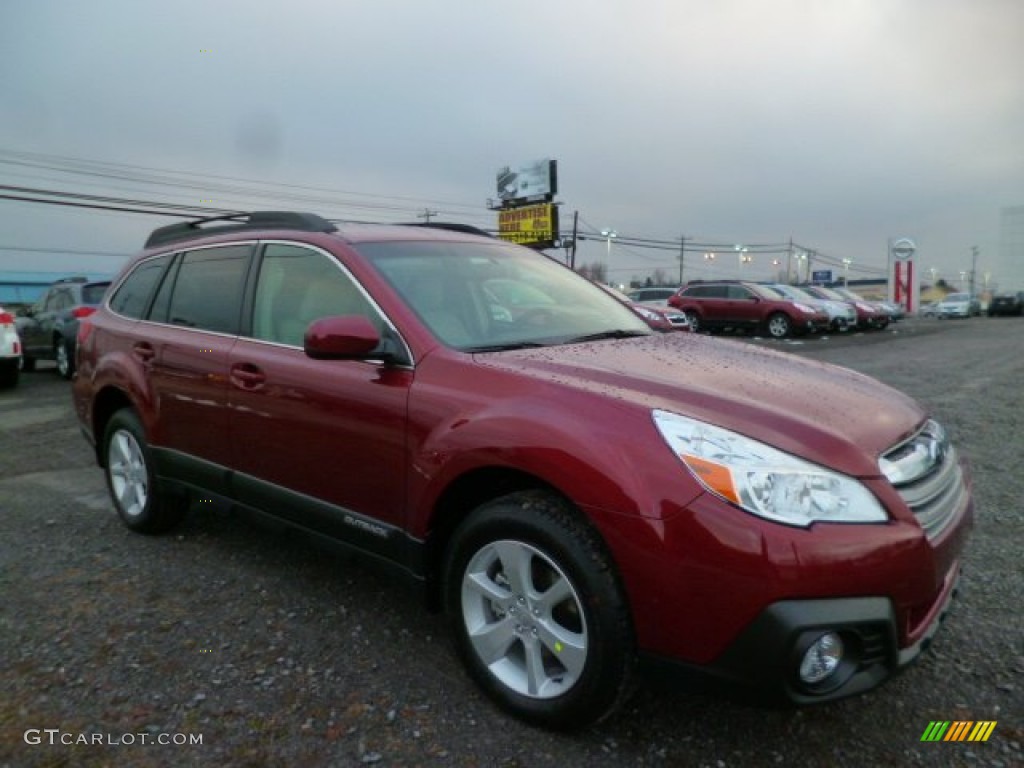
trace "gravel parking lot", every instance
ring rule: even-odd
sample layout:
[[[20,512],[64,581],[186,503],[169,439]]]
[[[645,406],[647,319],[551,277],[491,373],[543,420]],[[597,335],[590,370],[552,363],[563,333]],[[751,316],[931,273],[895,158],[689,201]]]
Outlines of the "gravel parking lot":
[[[591,730],[567,736],[540,731],[511,720],[491,705],[461,671],[440,618],[426,611],[416,593],[356,561],[334,557],[197,505],[183,527],[164,537],[128,533],[113,513],[102,477],[72,416],[68,384],[43,364],[14,390],[0,392],[0,766],[43,766],[543,766],[1024,766],[1024,502],[1024,319],[980,318],[967,321],[906,320],[887,332],[785,342],[746,340],[866,372],[914,396],[931,408],[973,465],[977,514],[960,601],[929,652],[904,674],[869,695],[809,710],[765,710],[721,696],[646,685],[615,718]],[[922,732],[934,720],[998,721],[985,743],[921,743]]]

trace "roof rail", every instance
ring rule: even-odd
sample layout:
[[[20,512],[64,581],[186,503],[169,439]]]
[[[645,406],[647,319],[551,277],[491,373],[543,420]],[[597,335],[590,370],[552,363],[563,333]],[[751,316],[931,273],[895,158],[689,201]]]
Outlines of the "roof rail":
[[[69,276],[60,278],[54,281],[53,284],[83,283],[89,282],[87,276]]]
[[[288,229],[313,232],[336,232],[338,227],[316,214],[285,211],[255,211],[247,213],[243,212],[199,219],[160,227],[152,232],[146,241],[145,248],[150,248],[165,244],[202,236],[222,234],[255,229]]]
[[[494,238],[493,234],[480,228],[465,224],[449,222],[412,222],[414,223],[402,224],[402,226],[412,226],[433,228],[483,236]]]

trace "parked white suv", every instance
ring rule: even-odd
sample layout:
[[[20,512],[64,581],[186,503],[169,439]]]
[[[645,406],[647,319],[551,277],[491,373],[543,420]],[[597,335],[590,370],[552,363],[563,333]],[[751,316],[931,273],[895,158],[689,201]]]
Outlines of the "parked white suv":
[[[21,343],[16,330],[14,315],[0,307],[0,388],[15,387],[18,381],[20,369],[22,352]]]

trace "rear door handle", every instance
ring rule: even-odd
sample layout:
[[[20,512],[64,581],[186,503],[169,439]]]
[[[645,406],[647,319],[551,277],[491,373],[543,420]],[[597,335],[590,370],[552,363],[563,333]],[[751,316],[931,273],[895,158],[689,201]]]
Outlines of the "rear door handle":
[[[230,370],[230,379],[232,384],[240,389],[253,390],[261,388],[266,380],[266,376],[264,372],[255,365],[248,363],[235,363]]]
[[[149,343],[145,342],[140,342],[133,345],[131,354],[145,364],[151,362],[155,355],[155,351]]]

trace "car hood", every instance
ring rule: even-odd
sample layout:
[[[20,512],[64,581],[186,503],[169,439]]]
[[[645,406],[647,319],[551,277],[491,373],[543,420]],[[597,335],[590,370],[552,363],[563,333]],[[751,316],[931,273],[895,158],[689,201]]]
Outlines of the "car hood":
[[[578,407],[663,409],[702,420],[733,430],[819,464],[862,477],[879,475],[878,456],[917,431],[927,415],[913,399],[871,378],[843,368],[737,342],[687,333],[655,336],[477,355],[478,364],[590,393],[604,401],[599,405],[590,398],[569,399]]]

